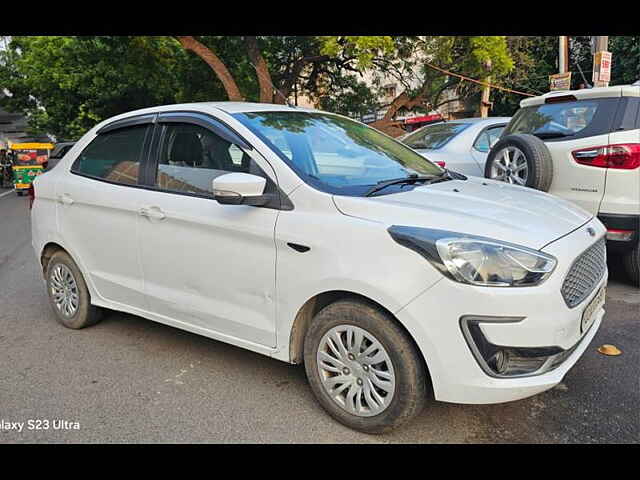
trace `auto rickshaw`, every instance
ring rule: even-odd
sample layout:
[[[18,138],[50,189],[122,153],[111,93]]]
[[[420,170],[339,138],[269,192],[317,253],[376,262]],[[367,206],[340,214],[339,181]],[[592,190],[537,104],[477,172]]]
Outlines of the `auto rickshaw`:
[[[10,148],[13,153],[13,171],[14,187],[18,195],[21,196],[27,192],[34,178],[43,173],[48,161],[48,156],[49,152],[54,146],[49,143],[23,143],[21,144],[15,143],[10,145]]]

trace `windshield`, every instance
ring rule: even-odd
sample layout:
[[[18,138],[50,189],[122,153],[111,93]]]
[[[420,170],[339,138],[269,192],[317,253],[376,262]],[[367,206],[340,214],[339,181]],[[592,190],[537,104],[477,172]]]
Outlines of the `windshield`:
[[[412,148],[437,150],[441,148],[469,126],[469,123],[442,123],[433,125],[426,126],[403,138],[402,142]]]
[[[262,140],[289,165],[307,183],[322,191],[341,195],[362,196],[374,185],[387,180],[407,177],[411,175],[441,175],[443,170],[395,140],[361,123],[342,117],[324,113],[282,111],[270,112],[237,113],[233,115]],[[398,189],[389,188],[385,193],[392,193]]]
[[[601,103],[599,100],[579,101],[545,104],[522,108],[516,115],[504,135],[519,133],[538,135],[542,137],[549,136],[572,136],[587,128],[592,123]]]

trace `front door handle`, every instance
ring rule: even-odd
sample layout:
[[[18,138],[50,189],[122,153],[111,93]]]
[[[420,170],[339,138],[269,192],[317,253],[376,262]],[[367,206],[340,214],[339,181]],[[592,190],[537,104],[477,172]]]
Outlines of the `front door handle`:
[[[58,202],[65,205],[70,205],[74,203],[73,199],[67,194],[65,193],[66,194],[59,195],[58,198]]]
[[[167,217],[160,208],[156,207],[149,207],[147,208],[141,208],[138,212],[140,215],[153,220],[163,220]]]

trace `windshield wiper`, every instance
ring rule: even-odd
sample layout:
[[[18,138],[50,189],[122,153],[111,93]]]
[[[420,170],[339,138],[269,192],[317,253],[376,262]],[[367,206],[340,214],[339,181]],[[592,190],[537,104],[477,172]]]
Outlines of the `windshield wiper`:
[[[425,175],[421,176],[416,174],[410,174],[409,176],[405,177],[387,180],[378,182],[378,184],[372,187],[367,191],[363,195],[367,197],[389,186],[397,184],[411,183],[415,183],[421,181],[431,181],[439,179],[443,177],[446,173],[446,171],[439,175]]]

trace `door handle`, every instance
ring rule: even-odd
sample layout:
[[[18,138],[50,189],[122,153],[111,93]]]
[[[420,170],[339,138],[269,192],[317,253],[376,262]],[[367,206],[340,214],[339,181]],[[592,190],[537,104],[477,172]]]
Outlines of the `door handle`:
[[[162,210],[157,207],[151,207],[147,208],[140,208],[138,212],[141,216],[154,220],[163,220],[167,217],[162,211]]]
[[[66,193],[58,196],[58,201],[60,204],[69,205],[73,204],[74,202],[72,198],[67,194]]]

